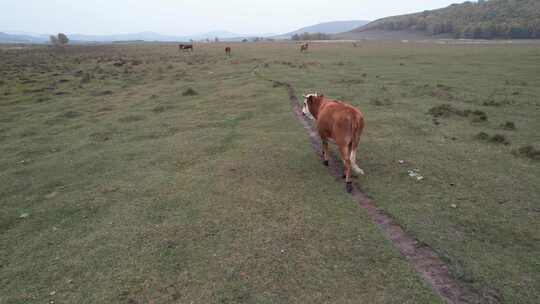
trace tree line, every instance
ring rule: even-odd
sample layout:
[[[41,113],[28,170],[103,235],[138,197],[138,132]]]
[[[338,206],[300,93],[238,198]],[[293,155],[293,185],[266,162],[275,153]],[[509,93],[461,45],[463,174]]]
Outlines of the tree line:
[[[69,39],[66,34],[60,33],[57,35],[50,35],[49,39],[50,39],[51,44],[56,47],[64,46],[68,44],[69,43]]]
[[[315,40],[329,40],[331,39],[331,35],[323,33],[313,33],[303,32],[305,33],[298,34],[294,34],[291,38],[291,40],[296,41]]]
[[[423,31],[430,35],[449,34],[456,38],[490,39],[503,38],[521,39],[526,38],[540,38],[540,0],[495,0],[476,2],[467,2],[460,4],[454,4],[446,8],[407,15],[385,18],[374,22],[360,30],[380,29],[385,30],[404,30]]]

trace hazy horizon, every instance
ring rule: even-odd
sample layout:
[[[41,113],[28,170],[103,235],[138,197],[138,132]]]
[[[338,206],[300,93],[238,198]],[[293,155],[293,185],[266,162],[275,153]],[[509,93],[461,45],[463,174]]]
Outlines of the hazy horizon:
[[[174,36],[190,35],[216,31],[227,31],[240,34],[286,33],[307,26],[323,22],[353,20],[373,20],[393,15],[397,15],[444,7],[460,1],[444,0],[423,1],[419,0],[404,1],[348,0],[330,6],[327,1],[317,0],[300,0],[293,3],[284,0],[260,1],[256,5],[246,0],[231,0],[218,2],[201,0],[157,0],[153,1],[119,0],[113,1],[97,0],[92,2],[60,0],[47,2],[40,0],[28,0],[24,1],[4,0],[0,5],[0,31],[21,32],[40,34],[45,34],[62,32],[74,34],[97,35],[110,35],[130,33],[151,32]]]

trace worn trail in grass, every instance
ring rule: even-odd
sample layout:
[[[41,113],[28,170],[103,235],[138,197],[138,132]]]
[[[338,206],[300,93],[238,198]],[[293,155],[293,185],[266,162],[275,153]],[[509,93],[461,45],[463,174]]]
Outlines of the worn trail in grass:
[[[448,271],[448,267],[432,249],[421,243],[413,237],[405,232],[402,227],[385,212],[377,207],[375,203],[357,186],[353,184],[351,195],[353,199],[361,205],[367,212],[372,221],[378,225],[382,230],[384,234],[423,278],[437,293],[441,297],[448,303],[473,303],[486,302],[497,303],[498,299],[494,298],[484,299],[475,291],[452,276]],[[276,86],[282,86],[286,88],[288,92],[288,96],[295,116],[305,129],[308,136],[316,153],[321,155],[322,147],[320,138],[316,130],[309,121],[302,113],[300,102],[296,96],[296,91],[289,83],[265,78],[255,71],[255,75],[262,79],[270,81]],[[342,181],[343,168],[340,158],[336,155],[330,158],[329,167],[338,181]]]

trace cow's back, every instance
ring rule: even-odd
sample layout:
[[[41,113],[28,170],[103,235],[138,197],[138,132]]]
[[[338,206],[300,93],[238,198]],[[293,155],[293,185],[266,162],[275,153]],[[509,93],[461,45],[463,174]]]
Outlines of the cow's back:
[[[317,125],[319,133],[323,138],[332,138],[337,142],[343,141],[345,144],[359,136],[357,133],[362,131],[363,127],[363,116],[361,112],[355,108],[342,102],[330,100],[321,110],[317,119]]]

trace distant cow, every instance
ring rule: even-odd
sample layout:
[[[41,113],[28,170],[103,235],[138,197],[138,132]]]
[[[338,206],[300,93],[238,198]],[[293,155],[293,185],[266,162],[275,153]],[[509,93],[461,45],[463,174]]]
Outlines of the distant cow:
[[[179,47],[179,51],[192,51],[194,50],[193,45],[194,44],[179,44],[178,47]]]
[[[353,47],[359,47],[360,46],[358,42],[353,42]]]
[[[308,51],[309,45],[308,43],[305,43],[301,45],[300,48],[300,52],[306,52]]]
[[[231,54],[231,47],[226,46],[228,47],[225,48],[225,52],[227,56],[230,56]]]
[[[322,150],[324,161],[324,165],[328,166],[329,154],[328,139],[334,139],[339,149],[344,169],[344,176],[346,180],[346,191],[352,192],[352,183],[350,177],[350,171],[351,167],[357,174],[364,174],[363,170],[359,168],[356,162],[357,149],[364,126],[363,114],[359,110],[352,106],[343,102],[326,98],[322,95],[316,94],[309,94],[304,97],[304,102],[302,110],[303,115],[311,117],[316,121],[317,129],[322,141]]]

